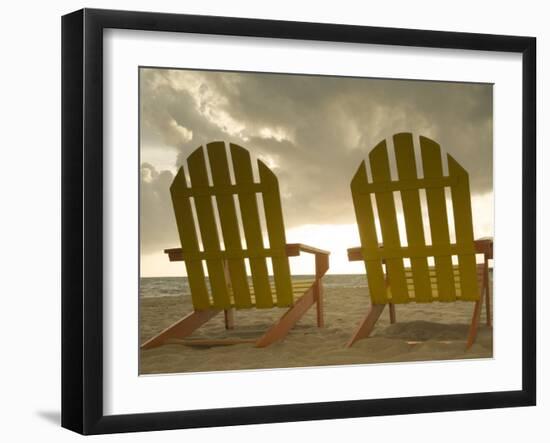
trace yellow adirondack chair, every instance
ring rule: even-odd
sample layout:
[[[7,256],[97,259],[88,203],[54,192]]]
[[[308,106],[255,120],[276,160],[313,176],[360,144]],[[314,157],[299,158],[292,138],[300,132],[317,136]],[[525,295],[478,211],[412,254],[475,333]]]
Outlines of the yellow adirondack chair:
[[[449,176],[443,176],[440,147],[436,142],[420,136],[423,178],[418,178],[415,159],[412,134],[402,133],[393,136],[398,180],[391,180],[388,152],[385,139],[368,154],[373,181],[368,181],[365,162],[361,163],[351,182],[351,190],[362,247],[348,249],[349,261],[361,260],[365,262],[368,284],[371,300],[371,308],[348,343],[348,347],[361,338],[368,337],[387,303],[390,309],[390,322],[395,323],[395,305],[412,302],[425,303],[437,301],[448,302],[460,300],[474,302],[475,306],[467,340],[467,349],[473,344],[477,333],[483,295],[486,301],[487,325],[491,325],[488,267],[488,260],[492,258],[492,239],[474,240],[468,174],[452,156],[447,154]],[[407,240],[406,245],[400,240],[393,192],[400,192],[403,209]],[[450,188],[454,218],[456,242],[451,244],[444,188]],[[426,245],[423,227],[423,215],[419,190],[425,190],[432,245]],[[382,239],[378,239],[375,224],[375,218],[371,198],[374,194]],[[476,253],[485,255],[483,264],[476,265]],[[434,261],[434,266],[429,266],[428,257]],[[453,255],[459,263],[453,264]]]
[[[322,278],[329,266],[328,252],[301,244],[286,244],[281,204],[277,178],[265,164],[258,159],[260,182],[254,183],[250,157],[247,150],[234,144],[229,144],[236,184],[231,183],[229,165],[224,142],[213,142],[206,146],[213,184],[209,184],[203,148],[199,147],[187,159],[191,186],[187,185],[184,169],[180,168],[170,188],[176,220],[182,247],[165,250],[171,261],[185,261],[194,311],[141,345],[145,349],[187,336],[223,310],[227,329],[233,329],[233,309],[288,307],[286,313],[258,340],[193,340],[193,344],[215,345],[252,342],[258,347],[263,347],[283,338],[308,309],[315,303],[317,308],[317,326],[323,327]],[[300,255],[301,251],[315,255],[315,279],[292,281],[288,257]],[[256,194],[262,195],[269,242],[269,248],[264,247],[258,210]],[[242,247],[233,195],[238,197],[246,248]],[[224,246],[220,242],[212,203],[213,197],[217,204]],[[203,251],[199,247],[199,241],[192,211],[191,198],[194,202]],[[273,279],[270,283],[266,259],[272,259]],[[252,283],[248,281],[244,259],[249,259]],[[203,260],[208,271],[209,286],[203,269]]]

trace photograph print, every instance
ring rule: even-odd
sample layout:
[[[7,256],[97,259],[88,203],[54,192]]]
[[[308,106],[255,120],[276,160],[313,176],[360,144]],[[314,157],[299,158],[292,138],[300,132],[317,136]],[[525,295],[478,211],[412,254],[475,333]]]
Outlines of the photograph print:
[[[140,375],[470,359],[493,358],[493,319],[492,313],[494,207],[493,180],[493,84],[272,73],[212,71],[157,67],[139,67],[140,286],[139,297]]]

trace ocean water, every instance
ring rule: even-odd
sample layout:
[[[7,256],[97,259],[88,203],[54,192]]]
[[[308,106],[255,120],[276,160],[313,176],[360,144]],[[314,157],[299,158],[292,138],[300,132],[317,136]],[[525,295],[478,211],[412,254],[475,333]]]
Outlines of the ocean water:
[[[144,277],[140,279],[140,296],[145,298],[173,296],[190,296],[190,291],[187,277]],[[365,274],[353,274],[349,275],[326,275],[323,279],[324,288],[337,288],[341,287],[354,288],[367,288],[367,282]],[[299,275],[292,278],[301,279],[313,278],[313,275]],[[250,284],[253,282],[249,278]]]

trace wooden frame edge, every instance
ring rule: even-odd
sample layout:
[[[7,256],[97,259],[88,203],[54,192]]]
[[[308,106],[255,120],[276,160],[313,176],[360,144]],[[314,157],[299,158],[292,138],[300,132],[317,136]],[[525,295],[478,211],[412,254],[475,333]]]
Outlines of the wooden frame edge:
[[[62,40],[61,44],[62,60],[62,220],[62,359],[61,425],[79,433],[84,432],[83,421],[84,398],[82,394],[84,377],[83,372],[82,345],[83,333],[82,328],[84,317],[75,313],[82,312],[83,302],[82,286],[83,280],[83,227],[82,172],[84,165],[82,154],[83,120],[83,56],[83,11],[77,11],[62,18]]]

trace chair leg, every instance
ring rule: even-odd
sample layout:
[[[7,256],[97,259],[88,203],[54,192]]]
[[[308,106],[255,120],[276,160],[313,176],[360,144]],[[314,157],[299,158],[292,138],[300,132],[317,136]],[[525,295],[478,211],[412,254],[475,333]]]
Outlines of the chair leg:
[[[315,284],[314,289],[315,295],[314,293],[316,303],[317,325],[319,327],[324,327],[324,312],[323,289],[322,280],[318,280]]]
[[[475,341],[477,335],[477,331],[480,317],[482,303],[483,299],[481,298],[477,302],[476,300],[472,317],[472,321],[469,330],[466,347],[467,350],[472,346]]]
[[[489,327],[492,327],[492,315],[491,308],[490,291],[489,276],[488,265],[489,264],[485,263],[483,284],[484,286],[485,303],[486,313],[486,322]]]
[[[228,330],[234,329],[234,312],[232,308],[224,309],[224,316],[225,328]],[[225,282],[229,292],[232,292],[232,287],[229,266],[228,261],[224,259],[223,262],[223,266]]]
[[[389,303],[389,309],[390,323],[392,324],[396,323],[396,315],[395,306],[393,303]]]
[[[368,313],[362,321],[355,332],[352,337],[346,345],[346,347],[350,347],[359,339],[368,337],[374,328],[376,322],[384,309],[385,304],[376,305],[372,305]]]
[[[314,287],[312,287],[290,308],[286,312],[265,334],[256,341],[256,347],[264,347],[269,345],[284,338],[292,328],[300,319],[308,309],[312,306],[315,301]]]
[[[325,274],[329,268],[329,259],[328,255],[324,254],[317,253],[315,256],[315,277],[316,279],[314,287],[314,294],[316,303],[317,313],[317,327],[324,327],[324,311],[323,290],[323,286],[322,279]]]
[[[487,326],[492,327],[492,314],[491,307],[490,294],[488,289],[487,288],[485,304],[486,310],[486,322]]]
[[[148,349],[162,345],[167,339],[174,338],[183,338],[193,333],[197,329],[220,312],[219,310],[207,310],[203,311],[195,311],[183,318],[179,320],[153,337],[142,344],[140,349]]]
[[[224,310],[224,314],[225,328],[229,330],[234,329],[234,312],[232,308],[230,308]]]

